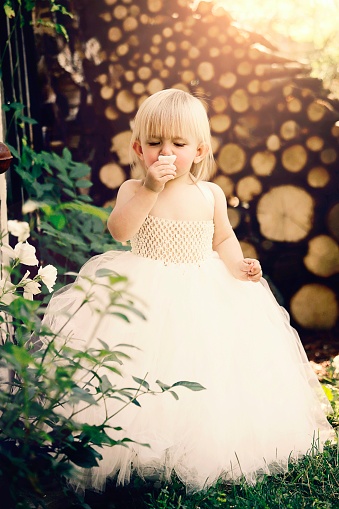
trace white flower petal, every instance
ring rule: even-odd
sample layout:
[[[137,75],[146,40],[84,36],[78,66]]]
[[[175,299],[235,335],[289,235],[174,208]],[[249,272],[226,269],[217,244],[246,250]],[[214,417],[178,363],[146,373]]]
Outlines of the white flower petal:
[[[0,281],[0,302],[1,302],[6,305],[10,305],[9,304],[18,297],[14,294],[16,287],[10,281],[3,279],[1,280]]]
[[[23,286],[24,292],[24,294],[28,292],[34,295],[41,293],[40,289],[41,285],[37,282],[30,279],[26,279]]]
[[[11,246],[7,244],[3,244],[1,248],[1,251],[10,258],[12,259],[16,258],[16,254],[14,250]]]
[[[56,281],[57,275],[57,269],[52,265],[47,265],[47,266],[39,268],[38,273],[42,281],[47,287],[49,291],[50,292],[51,292]]]
[[[23,204],[22,209],[22,213],[25,214],[31,213],[38,209],[40,206],[39,202],[37,202],[32,200],[28,200]]]
[[[30,228],[28,223],[23,221],[13,220],[9,220],[7,224],[8,224],[8,231],[14,236],[18,237],[18,241],[20,242],[24,242],[30,235]]]
[[[32,302],[33,298],[33,294],[29,292],[24,291],[23,293],[23,297],[28,300],[31,300]]]
[[[14,258],[19,259],[20,263],[25,264],[23,265],[34,266],[39,264],[38,260],[35,255],[35,251],[36,251],[35,247],[26,242],[24,243],[20,242],[15,246],[14,251],[16,256]]]

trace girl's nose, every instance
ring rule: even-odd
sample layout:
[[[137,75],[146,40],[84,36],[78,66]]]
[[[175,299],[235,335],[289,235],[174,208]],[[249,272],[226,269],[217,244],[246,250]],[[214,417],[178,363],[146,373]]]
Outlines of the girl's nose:
[[[161,150],[160,156],[161,155],[172,155],[172,151],[171,146],[169,143],[163,143]]]

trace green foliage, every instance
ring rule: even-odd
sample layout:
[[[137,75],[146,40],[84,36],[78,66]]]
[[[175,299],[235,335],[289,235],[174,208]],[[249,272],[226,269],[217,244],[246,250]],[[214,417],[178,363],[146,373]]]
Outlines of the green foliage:
[[[36,8],[36,0],[5,0],[3,7],[5,14],[8,18],[17,20],[21,26],[25,23],[25,18],[24,13],[30,13]],[[35,18],[35,26],[43,26],[52,29],[58,34],[63,36],[68,41],[68,36],[67,31],[63,25],[55,21],[38,18]],[[65,6],[53,0],[45,0],[45,3],[49,4],[49,9],[52,14],[59,14],[73,18],[73,16],[67,9]]]
[[[112,249],[126,249],[118,243],[113,240],[106,227],[106,223],[111,209],[94,206],[91,197],[83,191],[93,186],[89,179],[91,170],[88,165],[74,161],[69,150],[65,147],[61,156],[46,151],[36,152],[23,139],[22,152],[20,156],[14,147],[10,147],[11,152],[17,159],[14,169],[20,177],[28,202],[23,208],[24,218],[30,225],[32,242],[36,245],[42,261],[50,263],[57,267],[60,275],[70,271],[78,271],[83,264],[92,256]],[[64,282],[63,278],[59,279],[59,283]]]

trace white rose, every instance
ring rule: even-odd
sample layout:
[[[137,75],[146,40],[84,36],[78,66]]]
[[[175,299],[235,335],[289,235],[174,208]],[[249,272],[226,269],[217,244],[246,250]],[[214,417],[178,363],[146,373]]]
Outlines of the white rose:
[[[13,220],[9,220],[8,223],[8,231],[14,236],[18,237],[18,241],[20,242],[24,242],[30,235],[30,228],[28,223],[23,221]]]
[[[37,282],[30,279],[26,279],[24,284],[23,287],[23,297],[30,300],[33,300],[33,295],[36,295],[42,292],[40,290],[41,285]]]
[[[50,292],[51,292],[56,281],[57,275],[57,269],[52,265],[47,265],[47,266],[39,268],[38,273],[42,281],[47,287],[49,291]]]
[[[25,214],[31,213],[40,208],[40,203],[32,200],[28,200],[23,204],[22,209],[22,213]]]
[[[16,295],[14,294],[16,287],[9,281],[1,278],[0,283],[0,300],[3,304],[8,305],[16,298]]]
[[[13,259],[18,260],[20,263],[31,266],[38,265],[38,260],[35,255],[35,248],[27,242],[23,243],[19,242],[14,249],[9,245],[5,244],[1,247],[1,251],[10,258]]]
[[[20,263],[25,264],[23,265],[34,266],[39,264],[38,260],[35,255],[36,250],[35,247],[26,242],[25,243],[19,242],[14,248],[15,259],[19,259]]]

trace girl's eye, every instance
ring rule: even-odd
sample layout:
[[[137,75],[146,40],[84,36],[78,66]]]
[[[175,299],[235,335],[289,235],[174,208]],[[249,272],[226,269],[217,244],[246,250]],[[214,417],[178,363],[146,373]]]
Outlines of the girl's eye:
[[[173,144],[179,147],[183,147],[186,145],[184,143],[180,143],[177,142]]]
[[[148,142],[148,145],[151,146],[156,146],[160,144],[160,142]]]

